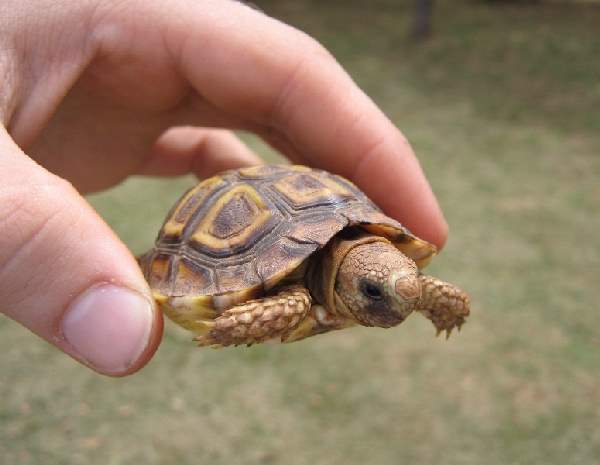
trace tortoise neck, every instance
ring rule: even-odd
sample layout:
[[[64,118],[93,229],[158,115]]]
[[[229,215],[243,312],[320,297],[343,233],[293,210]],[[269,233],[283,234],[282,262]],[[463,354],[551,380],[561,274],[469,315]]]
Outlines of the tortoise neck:
[[[353,317],[340,298],[336,296],[335,285],[340,266],[349,251],[358,246],[369,243],[378,242],[383,242],[390,243],[387,239],[380,236],[365,233],[349,238],[339,235],[333,238],[325,248],[318,253],[313,255],[310,260],[307,272],[307,282],[310,291],[315,300],[320,304],[325,306],[328,311],[337,315],[353,319]]]

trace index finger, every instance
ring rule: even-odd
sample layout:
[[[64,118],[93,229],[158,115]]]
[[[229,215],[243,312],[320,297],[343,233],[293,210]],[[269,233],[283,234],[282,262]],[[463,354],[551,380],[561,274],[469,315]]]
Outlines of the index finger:
[[[188,9],[179,28],[171,27],[170,46],[176,54],[182,72],[202,97],[220,109],[246,121],[259,132],[270,134],[297,161],[336,172],[352,180],[383,210],[403,223],[417,235],[441,247],[447,238],[447,226],[435,197],[418,162],[404,136],[351,79],[324,48],[303,33],[263,14],[233,2],[220,2],[210,11],[183,2],[182,7]]]

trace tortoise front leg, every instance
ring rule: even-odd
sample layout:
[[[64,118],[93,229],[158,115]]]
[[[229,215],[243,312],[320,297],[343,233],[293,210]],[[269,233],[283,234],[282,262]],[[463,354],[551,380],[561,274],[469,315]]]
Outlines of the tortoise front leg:
[[[425,275],[420,275],[419,278],[421,285],[421,298],[417,304],[417,310],[433,322],[439,336],[442,331],[446,331],[447,338],[456,326],[460,330],[470,312],[470,300],[468,295],[456,286],[433,277]]]
[[[309,291],[301,286],[294,286],[283,289],[276,294],[237,305],[227,310],[213,321],[203,321],[203,325],[206,332],[195,338],[200,346],[222,347],[245,344],[249,346],[255,343],[261,343],[271,339],[277,338],[281,341],[303,321],[311,308],[311,297]]]
[[[310,311],[297,327],[283,338],[282,342],[288,343],[298,341],[313,336],[336,330],[344,329],[356,325],[355,321],[333,315],[326,310],[322,305],[312,305]]]

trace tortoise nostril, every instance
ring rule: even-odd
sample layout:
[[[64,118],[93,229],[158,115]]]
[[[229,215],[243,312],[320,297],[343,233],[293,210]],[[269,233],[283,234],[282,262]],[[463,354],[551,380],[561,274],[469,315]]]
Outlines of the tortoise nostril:
[[[411,300],[418,299],[421,295],[421,287],[419,281],[410,276],[406,276],[396,279],[395,284],[395,291],[399,296],[405,300]]]

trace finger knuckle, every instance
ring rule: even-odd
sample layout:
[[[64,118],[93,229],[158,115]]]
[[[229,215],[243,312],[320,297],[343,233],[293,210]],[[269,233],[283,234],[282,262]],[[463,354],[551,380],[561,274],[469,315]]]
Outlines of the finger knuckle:
[[[58,178],[54,179],[50,178],[47,182],[3,188],[0,192],[0,274],[12,273],[15,269],[20,268],[20,263],[27,263],[32,264],[32,255],[38,260],[45,259],[38,254],[40,244],[48,245],[50,250],[58,244],[60,236],[65,233],[64,229],[74,222],[73,213],[70,204],[74,188],[67,182]]]

